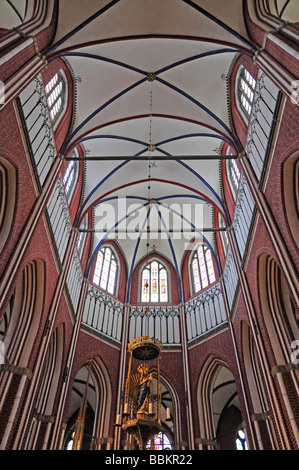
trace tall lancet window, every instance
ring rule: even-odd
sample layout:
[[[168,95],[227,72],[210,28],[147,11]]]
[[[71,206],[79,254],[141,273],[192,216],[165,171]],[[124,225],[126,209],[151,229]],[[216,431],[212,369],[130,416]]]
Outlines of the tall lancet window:
[[[196,293],[207,287],[215,281],[215,275],[213,261],[211,251],[206,245],[199,245],[195,251],[191,259],[191,273],[193,288],[193,293]]]
[[[113,251],[110,247],[102,247],[98,252],[93,280],[93,283],[97,285],[102,289],[115,296],[117,287],[118,269],[118,264],[117,259]]]
[[[63,177],[63,181],[68,202],[71,200],[77,181],[79,169],[78,161],[73,160],[69,162],[64,175]],[[76,156],[75,152],[74,155]]]
[[[168,272],[166,268],[160,261],[156,260],[152,260],[146,264],[141,273],[141,301],[146,302],[153,303],[168,302],[169,297],[168,292]]]
[[[238,89],[239,103],[243,112],[245,115],[246,120],[248,120],[252,111],[252,107],[254,98],[254,94],[256,85],[256,81],[246,69],[243,66],[240,74],[238,82]]]
[[[227,170],[229,182],[234,198],[236,198],[238,191],[241,175],[235,159],[229,159],[227,165]]]
[[[65,97],[67,88],[65,78],[63,73],[64,72],[60,71],[55,74],[45,87],[46,98],[49,110],[50,118],[53,125],[57,124],[58,121],[64,112]]]

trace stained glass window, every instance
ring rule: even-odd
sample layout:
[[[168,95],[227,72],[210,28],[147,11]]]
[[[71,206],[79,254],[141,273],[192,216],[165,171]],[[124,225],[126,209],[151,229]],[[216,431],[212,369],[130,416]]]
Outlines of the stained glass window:
[[[63,76],[62,72],[57,72],[52,78],[45,87],[46,98],[49,110],[50,118],[53,124],[56,122],[63,111],[64,97],[66,89],[65,80]]]
[[[78,162],[76,161],[70,161],[66,169],[63,179],[64,187],[65,187],[65,191],[68,201],[70,202],[77,179],[78,173]]]
[[[211,251],[206,245],[200,245],[195,251],[191,261],[191,270],[192,274],[193,286],[194,293],[198,292],[203,289],[207,287],[215,281],[215,275],[213,261]]]
[[[116,289],[118,270],[118,264],[115,255],[110,247],[102,247],[98,252],[95,270],[93,280],[94,283],[104,290],[108,292],[113,295],[115,295]]]
[[[166,269],[164,265],[156,260],[154,260],[149,263],[148,262],[142,271],[141,280],[142,285],[141,294],[141,302],[151,302],[155,303],[160,302],[168,302],[168,274]]]
[[[154,436],[153,440],[150,440],[146,446],[148,450],[172,450],[172,446],[170,441],[166,434],[161,432],[160,433]]]
[[[246,117],[249,118],[252,110],[252,106],[254,98],[254,93],[256,85],[256,82],[249,72],[244,68],[243,68],[240,75],[238,84],[239,90],[239,102],[244,112],[245,110]]]

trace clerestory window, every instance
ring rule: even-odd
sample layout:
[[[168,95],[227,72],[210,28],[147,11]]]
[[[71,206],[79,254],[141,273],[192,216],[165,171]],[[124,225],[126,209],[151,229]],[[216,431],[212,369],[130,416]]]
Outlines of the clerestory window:
[[[169,297],[168,292],[168,272],[166,268],[160,261],[156,260],[151,260],[153,261],[147,262],[141,273],[141,301],[144,302],[155,303],[164,302],[168,302]]]
[[[238,82],[238,94],[239,104],[245,116],[245,120],[246,124],[247,124],[252,111],[252,107],[254,99],[254,94],[256,86],[256,81],[248,71],[243,67],[242,67]]]
[[[102,247],[98,252],[95,268],[93,279],[93,283],[100,287],[102,289],[113,295],[116,295],[117,282],[118,274],[118,262],[113,250],[109,247]]]
[[[74,189],[76,185],[78,176],[79,168],[78,161],[73,160],[69,162],[64,175],[63,177],[63,181],[65,189],[66,196],[69,203],[70,203],[73,193]]]
[[[57,124],[59,119],[64,112],[65,97],[67,88],[65,78],[63,73],[64,72],[60,71],[55,74],[45,87],[46,98],[49,110],[50,118],[53,125]]]
[[[211,284],[215,282],[216,278],[215,277],[214,266],[211,251],[206,245],[199,245],[195,251],[191,259],[191,272],[193,293],[196,293],[206,288]]]

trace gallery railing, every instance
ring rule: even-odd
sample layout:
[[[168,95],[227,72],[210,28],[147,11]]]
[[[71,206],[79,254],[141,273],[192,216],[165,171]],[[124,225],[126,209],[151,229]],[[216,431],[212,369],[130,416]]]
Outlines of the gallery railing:
[[[121,340],[122,327],[124,310],[123,304],[99,289],[93,285],[89,285],[83,316],[82,325],[84,327],[101,337],[119,345]]]
[[[192,343],[218,330],[226,325],[226,316],[222,292],[219,282],[186,303],[185,308],[187,332],[187,338],[189,343]]]
[[[136,337],[145,336],[155,337],[163,343],[163,347],[171,347],[180,345],[180,327],[179,308],[175,306],[151,306],[147,307],[143,306],[131,306],[130,313],[129,341]]]
[[[223,276],[223,281],[225,288],[228,302],[231,313],[232,312],[234,305],[238,289],[239,283],[238,275],[233,257],[230,248],[228,250]]]
[[[233,223],[232,223],[238,246],[242,260],[247,251],[249,239],[250,234],[252,229],[252,225],[255,217],[256,211],[254,200],[245,178],[243,175],[241,175],[238,193],[235,208]]]
[[[66,250],[72,226],[70,217],[68,204],[62,179],[61,175],[57,181],[47,205],[46,213],[49,223],[50,230],[55,243],[56,253],[61,264],[62,264]]]
[[[37,182],[41,188],[45,181],[47,175],[57,155],[54,137],[51,123],[42,80],[39,75],[21,94],[17,100],[20,115],[23,125],[24,133],[36,176]]]
[[[259,182],[263,180],[264,175],[273,139],[274,132],[276,125],[276,118],[280,107],[282,94],[269,78],[262,72],[260,71],[257,79],[253,105],[249,124],[247,141],[246,146],[246,153]]]

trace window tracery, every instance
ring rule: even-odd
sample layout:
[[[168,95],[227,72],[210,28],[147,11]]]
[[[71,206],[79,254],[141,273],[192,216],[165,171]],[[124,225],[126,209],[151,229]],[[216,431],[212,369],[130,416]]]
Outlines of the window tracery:
[[[63,179],[63,183],[65,188],[65,192],[68,200],[68,202],[70,202],[77,180],[79,167],[77,161],[71,160],[73,161],[70,161],[66,169]],[[76,150],[74,153],[75,154]]]
[[[239,103],[248,120],[251,115],[255,89],[256,85],[256,81],[248,71],[248,70],[243,67],[240,74],[238,82],[238,91]]]
[[[116,291],[118,272],[118,264],[117,259],[113,251],[110,247],[102,247],[98,252],[94,274],[93,279],[93,283],[100,287],[102,289],[115,296]]]
[[[141,301],[144,302],[156,303],[161,302],[168,302],[169,297],[168,294],[168,273],[166,268],[160,261],[156,260],[152,260],[151,262],[147,263],[143,269],[141,275],[141,282],[142,288],[141,297]]]
[[[66,92],[66,82],[63,75],[62,71],[55,74],[45,87],[46,98],[49,110],[50,118],[53,125],[57,123],[59,118],[62,114],[64,109],[65,96]]]
[[[211,251],[206,245],[199,245],[195,251],[191,259],[191,268],[193,293],[197,293],[216,281],[213,262]]]

